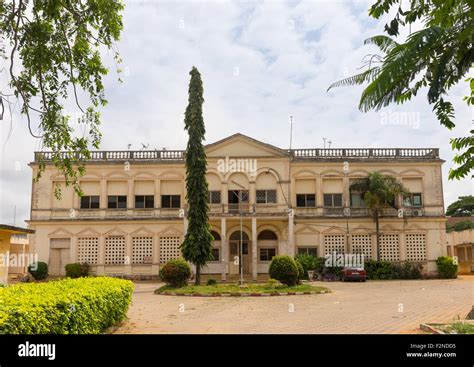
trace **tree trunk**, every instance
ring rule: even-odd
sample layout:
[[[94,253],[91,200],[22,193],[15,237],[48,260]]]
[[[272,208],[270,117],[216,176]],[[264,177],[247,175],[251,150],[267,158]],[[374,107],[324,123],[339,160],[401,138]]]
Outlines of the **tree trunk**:
[[[201,277],[201,268],[200,266],[196,266],[195,283],[195,285],[200,285]]]
[[[376,235],[376,260],[379,261],[380,261],[380,242],[379,223],[379,214],[377,210],[375,213]]]

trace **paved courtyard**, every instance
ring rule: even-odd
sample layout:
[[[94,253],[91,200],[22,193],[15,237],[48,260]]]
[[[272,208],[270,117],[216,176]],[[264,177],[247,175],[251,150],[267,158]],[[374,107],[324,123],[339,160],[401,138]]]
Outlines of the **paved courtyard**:
[[[115,333],[413,333],[418,332],[419,324],[425,322],[448,322],[459,316],[464,319],[474,304],[474,276],[464,276],[454,280],[371,281],[365,283],[319,282],[314,284],[327,286],[333,293],[316,295],[266,297],[224,298],[215,298],[160,296],[152,293],[161,284],[153,283],[137,283],[128,320]]]

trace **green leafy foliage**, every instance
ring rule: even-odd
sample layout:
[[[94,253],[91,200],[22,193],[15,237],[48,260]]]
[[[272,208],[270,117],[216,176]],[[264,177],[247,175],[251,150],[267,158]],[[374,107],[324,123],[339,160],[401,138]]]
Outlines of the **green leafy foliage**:
[[[90,267],[87,263],[70,263],[72,264],[67,264],[65,267],[66,272],[66,276],[72,278],[86,277],[89,275]]]
[[[369,261],[365,261],[364,267],[366,271],[367,275],[367,279],[383,280],[396,279],[422,279],[421,266],[419,263],[403,262],[398,264],[385,261],[367,260]]]
[[[35,280],[43,280],[47,278],[48,274],[48,265],[44,262],[38,262],[36,263],[30,264],[28,267],[28,272],[32,275]]]
[[[305,276],[305,271],[301,262],[297,259],[295,259],[295,263],[297,267],[298,273],[298,283],[302,282],[301,281],[301,280],[308,279],[307,271]]]
[[[208,212],[209,211],[208,196],[208,183],[206,178],[207,162],[205,150],[203,143],[205,136],[205,128],[202,113],[202,105],[204,101],[201,76],[198,70],[194,66],[190,72],[191,78],[189,85],[189,90],[188,105],[185,112],[185,130],[187,130],[189,137],[187,145],[185,161],[186,169],[186,190],[188,226],[184,241],[182,245],[182,252],[185,259],[193,263],[196,267],[196,274],[195,281],[196,285],[200,285],[200,280],[201,268],[205,265],[207,261],[213,260],[212,255],[212,242],[213,238],[210,231]]]
[[[406,261],[405,261],[398,264],[393,264],[394,272],[394,277],[397,279],[420,279],[422,278],[421,265],[418,263],[414,263]]]
[[[389,208],[396,208],[396,198],[401,195],[406,195],[410,193],[395,177],[385,176],[377,172],[370,173],[368,178],[360,179],[356,181],[351,185],[351,189],[359,191],[363,193],[366,204],[371,213],[376,225],[376,245],[377,259],[380,259],[380,242],[379,219],[384,209]]]
[[[448,233],[453,232],[453,231],[458,232],[471,229],[474,229],[474,221],[466,220],[464,221],[460,221],[455,223],[454,225],[446,224],[446,230]]]
[[[442,256],[437,258],[436,262],[438,269],[438,273],[440,278],[445,279],[452,279],[457,278],[458,266],[455,262],[453,258],[445,256]]]
[[[366,261],[364,265],[368,279],[394,279],[394,273],[393,268],[391,263],[384,261],[378,261],[370,260]]]
[[[53,152],[52,162],[65,177],[67,186],[72,184],[77,193],[81,193],[78,180],[84,172],[84,160],[90,157],[89,147],[98,148],[101,139],[99,107],[107,105],[104,93],[103,77],[109,72],[102,62],[101,51],[112,50],[116,64],[120,63],[120,57],[114,47],[114,42],[118,40],[123,26],[121,13],[124,7],[123,2],[119,0],[93,0],[75,1],[71,0],[57,1],[0,0],[0,33],[4,41],[10,46],[6,55],[6,48],[0,49],[0,58],[7,60],[8,88],[1,85],[0,94],[8,104],[13,105],[20,101],[20,110],[26,121],[31,135],[41,139],[42,147]],[[83,125],[88,134],[77,136],[71,123],[78,123]],[[38,180],[46,165],[41,161],[37,178]],[[75,104],[74,111],[67,111],[63,106]],[[82,96],[88,96],[87,107],[83,105]],[[71,121],[72,114],[78,115],[77,121]],[[60,191],[56,190],[56,196],[60,197]]]
[[[304,271],[304,279],[308,279],[308,270],[317,271],[322,271],[322,268],[324,263],[324,259],[322,258],[318,258],[312,255],[306,253],[302,253],[297,255],[296,254],[295,261],[299,262],[302,266]]]
[[[211,278],[212,279],[208,279],[206,283],[207,286],[213,286],[218,284],[216,280]]]
[[[459,197],[457,201],[454,202],[449,205],[446,211],[446,215],[451,216],[469,216],[474,215],[474,196],[471,195],[467,196],[463,196]]]
[[[270,278],[275,279],[288,286],[295,286],[298,282],[298,278],[299,274],[298,267],[294,259],[289,256],[285,255],[279,255],[274,257],[273,257],[269,267],[269,272]]]
[[[160,270],[160,276],[162,280],[172,287],[181,287],[186,286],[191,276],[191,269],[188,263],[183,259],[181,258],[168,261]]]
[[[67,279],[41,283],[17,284],[0,290],[0,334],[97,334],[118,323],[125,319],[131,299],[134,287],[132,282],[118,279],[102,277],[94,278]]]
[[[474,32],[474,3],[469,0],[431,1],[410,1],[405,3],[401,0],[377,0],[370,9],[369,15],[376,19],[389,14],[394,14],[392,19],[386,24],[384,29],[387,35],[380,35],[366,39],[365,44],[377,45],[381,53],[364,59],[366,71],[331,84],[328,89],[342,86],[367,84],[360,98],[359,107],[361,111],[377,110],[391,104],[401,104],[413,99],[422,88],[427,91],[428,104],[431,104],[440,124],[452,129],[455,125],[455,113],[453,104],[446,99],[451,88],[464,80],[469,83],[470,95],[464,98],[469,107],[474,104],[474,82],[472,76],[466,79],[474,61],[474,54],[472,44],[472,36]],[[449,179],[459,179],[467,176],[474,166],[474,129],[468,137],[451,139],[452,149],[461,152],[453,158],[458,167],[450,170]],[[413,23],[422,24],[421,29],[412,33],[401,43],[395,41],[402,27],[411,27]]]

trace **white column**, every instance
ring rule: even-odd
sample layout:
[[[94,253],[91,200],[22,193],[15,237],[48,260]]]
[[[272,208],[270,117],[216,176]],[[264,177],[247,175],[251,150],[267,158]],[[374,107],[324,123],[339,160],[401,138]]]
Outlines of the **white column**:
[[[406,248],[406,239],[405,232],[401,232],[399,236],[399,255],[400,261],[404,261],[407,259]]]
[[[76,263],[77,261],[77,238],[78,237],[74,236],[71,238],[70,249],[70,259],[71,263]],[[25,252],[25,245],[23,245],[23,252]]]
[[[250,212],[253,212],[254,207],[256,203],[256,185],[255,181],[249,183],[249,198]]]
[[[183,240],[185,236],[186,236],[188,228],[188,217],[187,219],[186,214],[184,214],[183,219]]]
[[[153,237],[154,241],[153,245],[152,266],[152,276],[153,274],[155,276],[159,274],[160,256],[160,245],[159,236],[160,235],[156,234]]]
[[[221,255],[222,271],[221,278],[224,282],[226,280],[226,276],[228,269],[228,248],[226,230],[226,218],[222,216],[221,221]]]
[[[107,181],[104,177],[100,182],[100,209],[106,209],[107,207]]]
[[[132,236],[128,233],[125,237],[125,256],[124,271],[124,275],[132,275]]]
[[[257,219],[256,217],[252,217],[252,277],[255,282],[257,279]]]
[[[127,209],[133,209],[135,204],[134,191],[134,179],[130,178],[128,181],[127,203]]]
[[[99,239],[98,250],[98,258],[97,271],[97,275],[104,275],[105,273],[105,237],[104,235],[100,235]]]
[[[293,210],[290,210],[288,216],[288,255],[290,256],[294,256],[295,252],[294,230],[294,219]]]

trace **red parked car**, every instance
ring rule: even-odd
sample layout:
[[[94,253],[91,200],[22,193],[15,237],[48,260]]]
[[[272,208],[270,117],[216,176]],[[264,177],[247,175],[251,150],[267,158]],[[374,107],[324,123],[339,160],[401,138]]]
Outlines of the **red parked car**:
[[[342,269],[342,281],[350,281],[350,280],[366,282],[366,273],[365,269],[362,268],[346,267]]]

